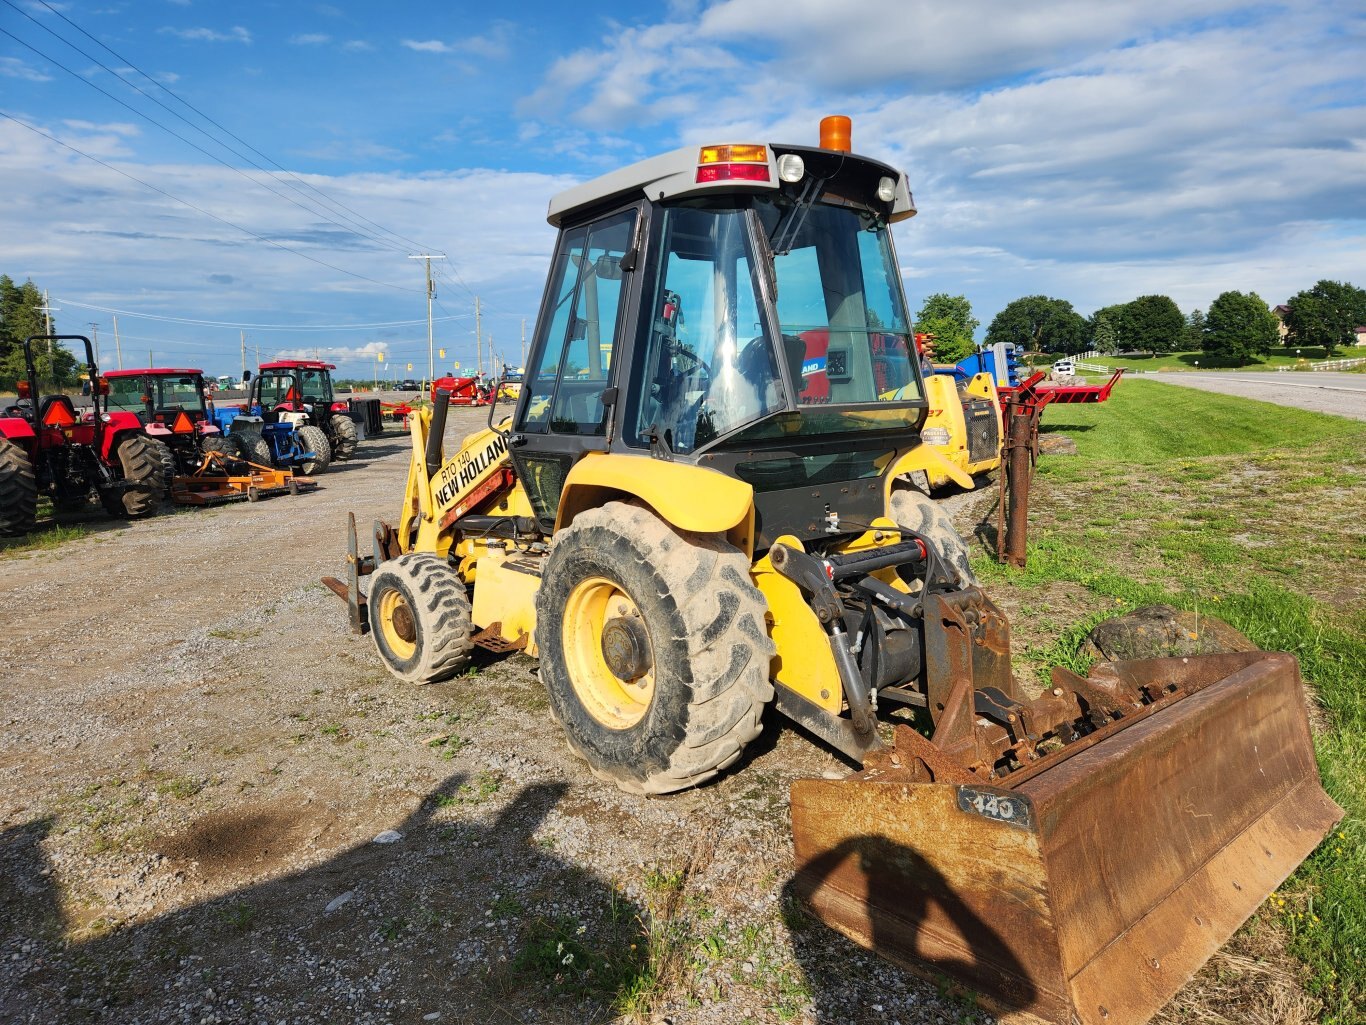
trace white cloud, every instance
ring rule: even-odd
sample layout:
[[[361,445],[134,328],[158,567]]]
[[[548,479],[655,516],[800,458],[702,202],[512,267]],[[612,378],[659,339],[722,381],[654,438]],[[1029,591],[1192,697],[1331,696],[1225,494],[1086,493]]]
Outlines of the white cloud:
[[[290,43],[294,45],[309,46],[323,45],[330,42],[332,37],[324,33],[307,33],[291,36]]]
[[[225,42],[237,42],[248,44],[252,42],[251,34],[245,27],[235,26],[226,32],[221,32],[217,30],[204,27],[181,29],[167,26],[159,29],[159,33],[172,35],[190,41]]]
[[[141,135],[141,129],[137,125],[123,122],[99,123],[75,119],[66,119],[62,123],[75,131],[98,133],[108,133],[127,138]]]
[[[351,53],[372,51],[374,48],[372,44],[364,40],[357,39],[345,41],[341,48],[344,52]]]
[[[0,76],[14,78],[32,82],[46,82],[52,80],[52,76],[29,65],[21,59],[12,57],[0,57]]]
[[[442,53],[448,53],[453,52],[453,48],[439,40],[430,40],[420,41],[405,39],[401,41],[401,45],[417,52]]]

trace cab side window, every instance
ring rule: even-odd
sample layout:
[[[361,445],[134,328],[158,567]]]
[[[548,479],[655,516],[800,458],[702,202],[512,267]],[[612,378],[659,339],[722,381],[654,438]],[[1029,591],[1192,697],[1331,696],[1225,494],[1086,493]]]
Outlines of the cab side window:
[[[612,361],[617,350],[618,322],[625,277],[620,262],[632,244],[636,211],[627,211],[563,233],[555,258],[549,300],[554,304],[540,342],[534,375],[527,384],[528,398],[519,429],[529,433],[601,435],[606,431],[607,410],[602,401],[603,390],[610,386]]]

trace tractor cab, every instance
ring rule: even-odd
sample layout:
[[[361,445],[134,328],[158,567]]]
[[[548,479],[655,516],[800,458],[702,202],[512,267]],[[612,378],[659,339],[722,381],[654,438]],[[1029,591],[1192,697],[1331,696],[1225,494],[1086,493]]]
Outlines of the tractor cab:
[[[208,421],[206,401],[202,371],[192,368],[151,368],[110,371],[105,375],[109,383],[108,408],[134,413],[154,436],[164,431],[177,434],[192,434]]]
[[[343,404],[335,403],[330,371],[337,368],[333,364],[316,361],[283,360],[260,365],[258,374],[250,382],[249,406],[259,406],[263,412],[307,412],[323,419],[329,410],[345,408]]]
[[[577,460],[595,451],[630,452],[707,466],[754,486],[760,549],[784,532],[807,538],[857,531],[883,511],[882,475],[898,452],[914,446],[927,408],[890,226],[916,213],[904,175],[888,165],[846,152],[796,146],[736,144],[687,148],[639,163],[552,199],[548,220],[560,229],[551,276],[513,423],[510,453],[543,527],[553,526],[564,480]]]

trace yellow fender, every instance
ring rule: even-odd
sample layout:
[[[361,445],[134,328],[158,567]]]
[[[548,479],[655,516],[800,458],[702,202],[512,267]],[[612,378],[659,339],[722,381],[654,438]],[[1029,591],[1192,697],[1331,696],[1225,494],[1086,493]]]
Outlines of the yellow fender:
[[[679,529],[700,533],[727,534],[729,539],[748,555],[753,555],[753,487],[749,484],[711,469],[689,464],[663,461],[646,455],[603,453],[586,455],[575,464],[566,478],[557,512],[556,533],[570,525],[579,513],[622,498],[638,498],[655,511],[664,521]]]
[[[884,476],[885,487],[884,508],[890,508],[890,498],[895,480],[900,476],[921,470],[933,477],[945,477],[966,489],[974,487],[972,477],[931,446],[921,444],[898,455],[894,460]]]

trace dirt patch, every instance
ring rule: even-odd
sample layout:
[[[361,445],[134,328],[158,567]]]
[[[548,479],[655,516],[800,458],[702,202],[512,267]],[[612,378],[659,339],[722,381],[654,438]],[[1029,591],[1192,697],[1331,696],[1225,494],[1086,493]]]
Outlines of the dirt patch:
[[[297,852],[316,832],[316,822],[291,810],[277,808],[272,810],[254,810],[232,809],[211,813],[197,820],[184,830],[153,844],[156,851],[173,862],[192,862],[209,875],[236,875],[247,870],[267,874]]]

